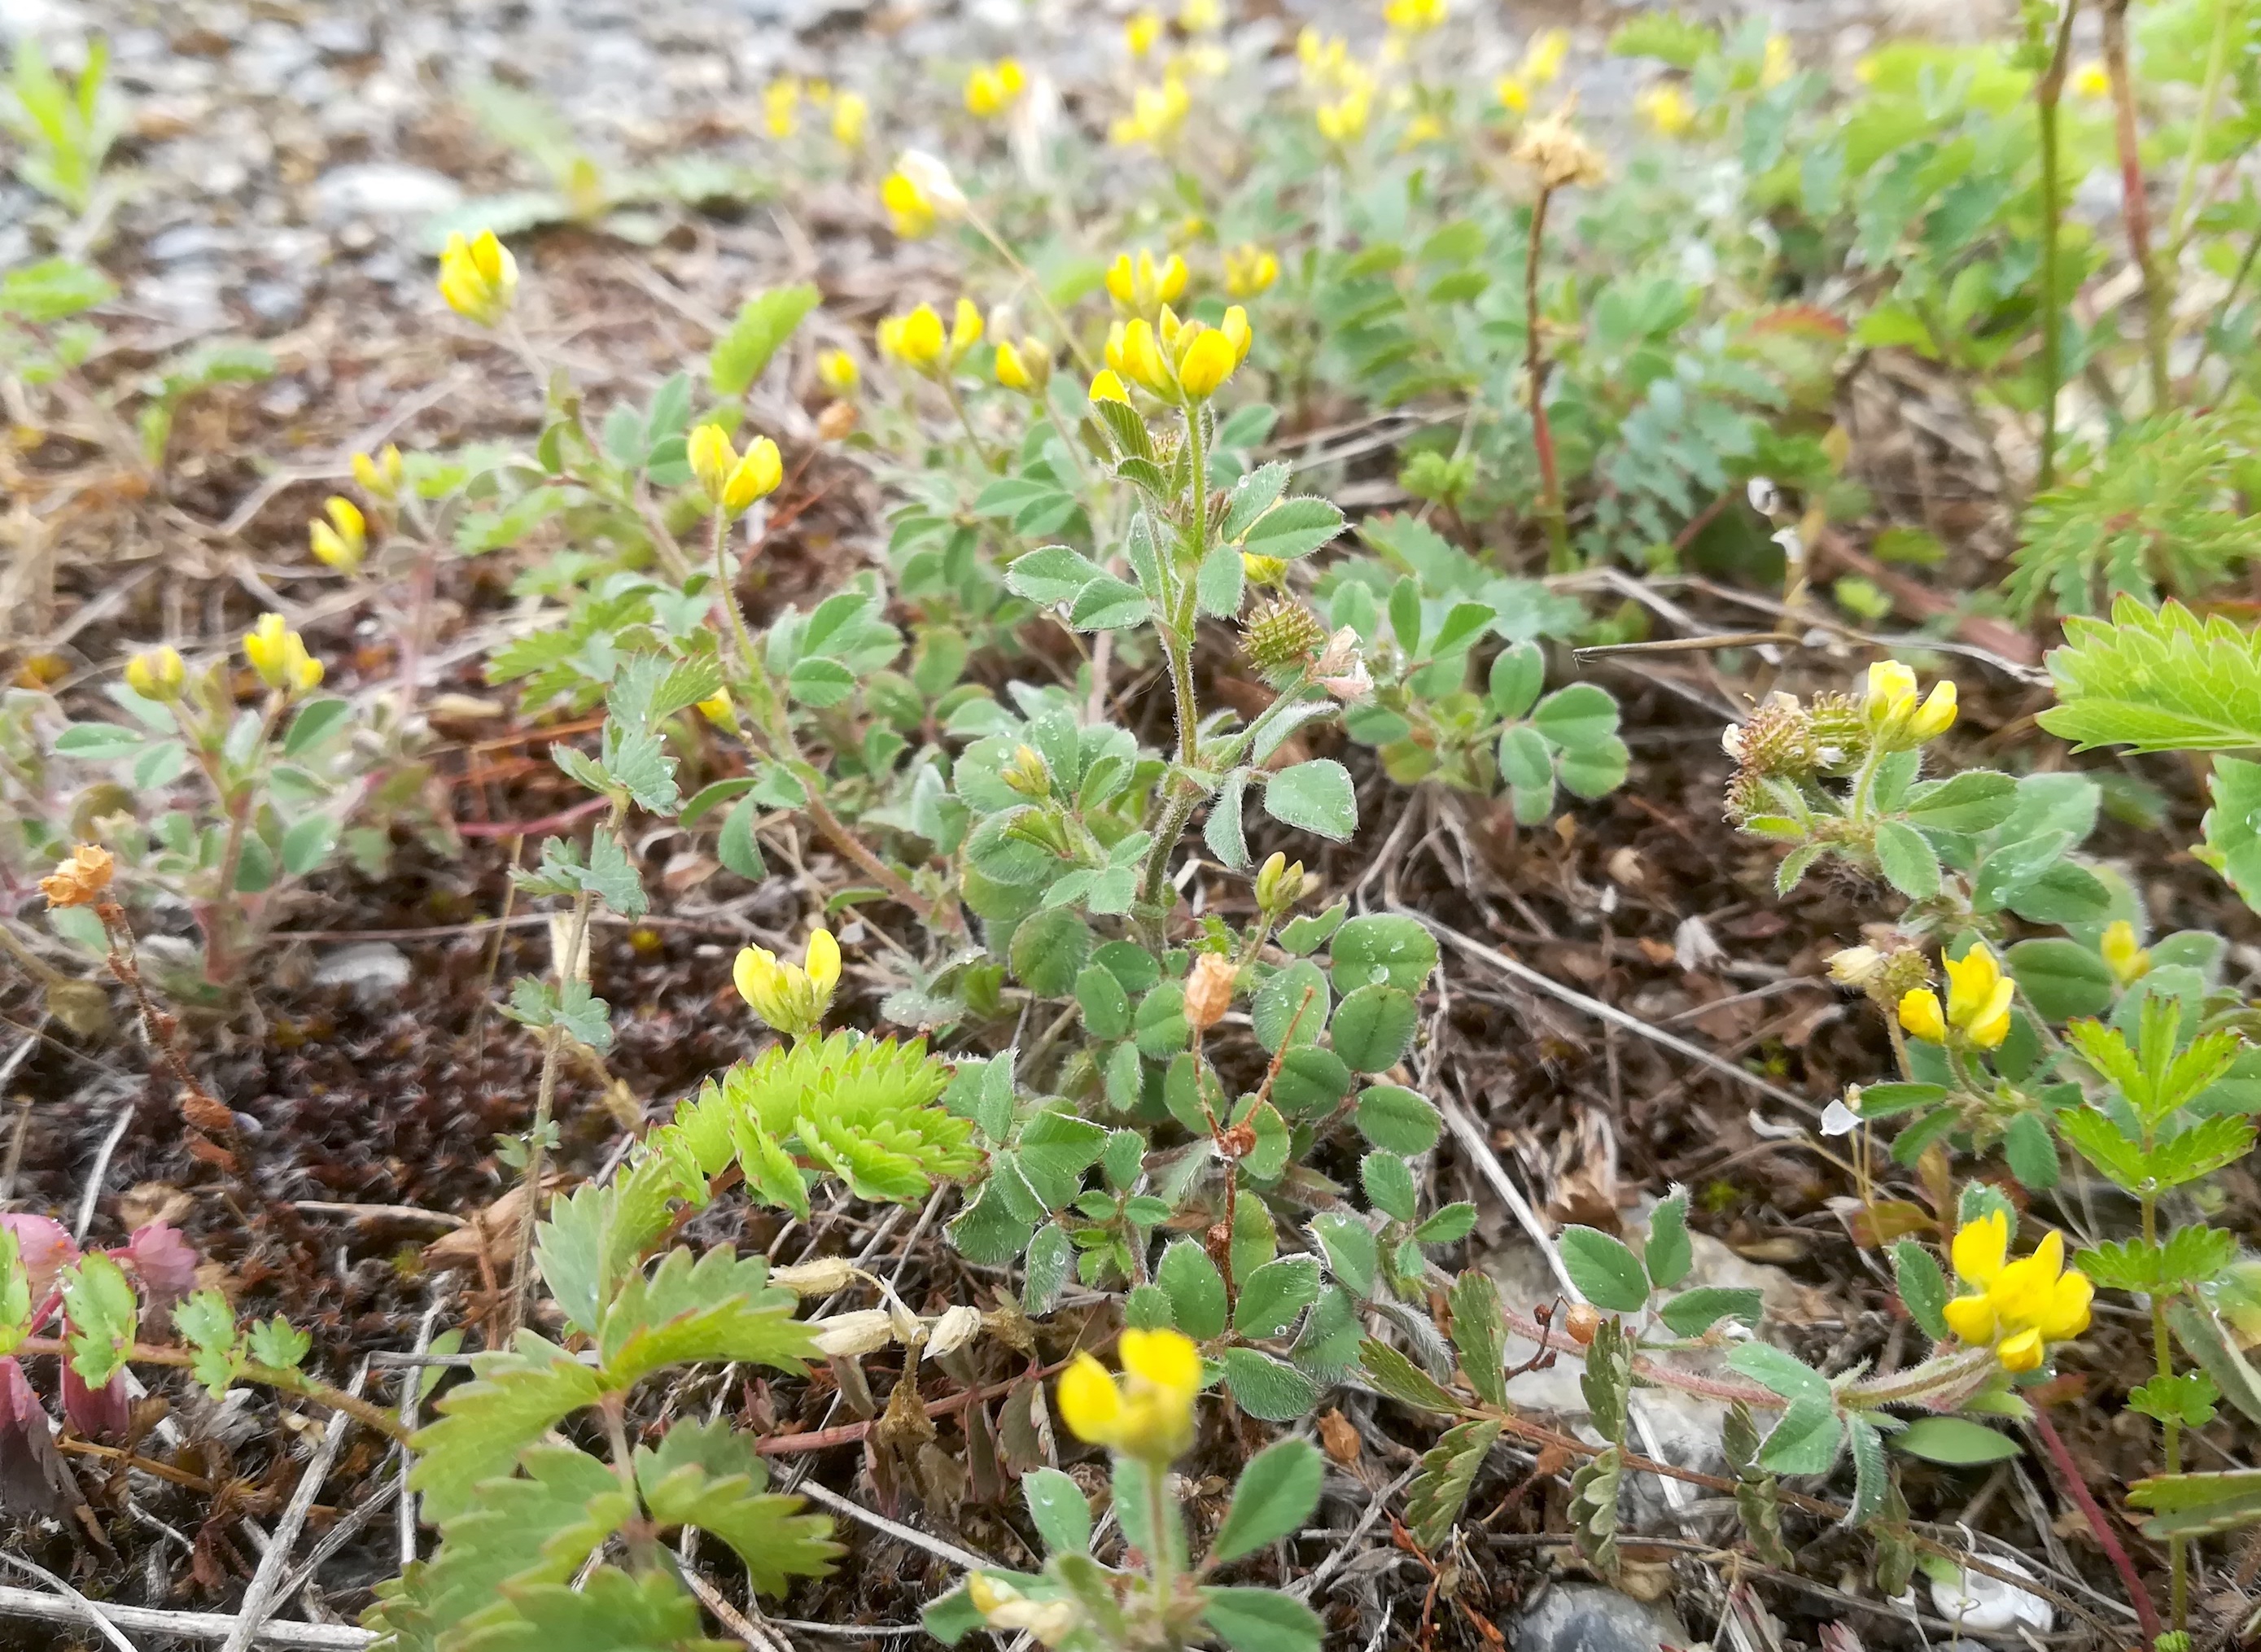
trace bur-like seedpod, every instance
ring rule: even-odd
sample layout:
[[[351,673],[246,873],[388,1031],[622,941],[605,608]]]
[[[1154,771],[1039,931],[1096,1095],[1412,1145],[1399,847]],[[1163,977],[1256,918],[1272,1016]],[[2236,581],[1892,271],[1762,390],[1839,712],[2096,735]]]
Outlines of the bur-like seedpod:
[[[1300,671],[1327,642],[1327,632],[1319,618],[1302,603],[1286,598],[1266,602],[1252,613],[1244,628],[1243,647],[1253,664],[1268,678],[1288,676]]]

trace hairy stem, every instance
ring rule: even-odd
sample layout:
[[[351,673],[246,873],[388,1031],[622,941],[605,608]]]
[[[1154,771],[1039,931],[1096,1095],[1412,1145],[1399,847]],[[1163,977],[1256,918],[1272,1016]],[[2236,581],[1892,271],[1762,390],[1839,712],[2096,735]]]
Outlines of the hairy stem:
[[[2065,0],[2049,64],[2035,86],[2040,147],[2042,210],[2043,218],[2041,262],[2043,334],[2042,342],[2042,402],[2037,489],[2046,491],[2054,484],[2058,400],[2063,384],[2060,239],[2063,198],[2059,137],[2059,108],[2068,66],[2072,24],[2078,11],[2078,0]]]
[[[341,1411],[396,1441],[406,1441],[411,1432],[392,1412],[298,1372],[247,1362],[240,1374],[247,1380],[297,1395],[327,1409]],[[193,1356],[185,1349],[135,1343],[125,1354],[131,1362],[187,1368],[193,1364]],[[28,1337],[14,1351],[20,1354],[70,1357],[68,1343],[60,1338]]]
[[[2200,100],[2185,159],[2184,168],[2168,226],[2166,254],[2171,262],[2178,259],[2191,227],[2190,213],[2227,67],[2232,13],[2236,9],[2230,0],[2214,0],[2213,29],[2200,89]]]

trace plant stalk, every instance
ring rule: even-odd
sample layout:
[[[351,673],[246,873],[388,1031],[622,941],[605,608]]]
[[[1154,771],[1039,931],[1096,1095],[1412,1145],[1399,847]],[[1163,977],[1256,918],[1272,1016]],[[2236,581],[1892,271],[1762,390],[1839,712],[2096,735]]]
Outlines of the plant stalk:
[[[1545,222],[1552,191],[1542,185],[1533,204],[1528,238],[1525,277],[1526,397],[1541,485],[1541,506],[1548,533],[1550,572],[1565,573],[1574,569],[1556,453],[1544,400],[1545,365],[1542,343],[1540,290]]]
[[[2035,1406],[2031,1421],[2071,1495],[2121,1581],[2147,1641],[2155,1645],[2164,1631],[2157,1609],[2110,1521],[2090,1491],[2071,1453],[2042,1407]]]
[[[2042,394],[2041,441],[2036,491],[2049,490],[2054,485],[2058,403],[2063,384],[2062,335],[2064,296],[2062,291],[2060,241],[2063,198],[2059,137],[2059,109],[2069,62],[2071,31],[2078,0],[2065,0],[2049,64],[2036,83],[2035,94],[2039,129],[2042,205],[2043,222],[2041,252],[2043,332],[2042,345]]]
[[[2153,413],[2164,413],[2170,403],[2168,355],[2171,296],[2167,278],[2158,266],[2151,243],[2150,216],[2142,162],[2126,25],[2128,0],[2106,0],[2102,18],[2102,46],[2115,116],[2115,138],[2121,175],[2123,215],[2131,257],[2138,270],[2146,305],[2146,344]]]

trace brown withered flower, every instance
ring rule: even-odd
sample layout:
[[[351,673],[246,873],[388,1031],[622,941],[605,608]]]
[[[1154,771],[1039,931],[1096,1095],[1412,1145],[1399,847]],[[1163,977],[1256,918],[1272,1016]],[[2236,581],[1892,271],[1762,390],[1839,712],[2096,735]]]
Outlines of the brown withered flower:
[[[75,847],[70,857],[58,863],[53,873],[40,880],[39,888],[52,908],[82,907],[95,904],[108,888],[114,873],[114,858],[109,851],[98,845],[81,844]]]
[[[1204,1031],[1221,1021],[1230,1008],[1238,972],[1229,960],[1217,953],[1202,952],[1195,959],[1184,993],[1184,1014],[1190,1025]]]

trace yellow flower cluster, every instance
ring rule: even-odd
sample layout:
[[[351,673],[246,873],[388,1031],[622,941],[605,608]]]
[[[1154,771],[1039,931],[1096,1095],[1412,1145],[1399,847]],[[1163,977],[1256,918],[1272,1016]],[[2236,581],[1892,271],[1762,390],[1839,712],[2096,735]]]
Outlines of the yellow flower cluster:
[[[1053,366],[1052,352],[1044,343],[1033,338],[1023,338],[1017,341],[1001,338],[995,345],[994,370],[998,383],[1005,388],[1035,398],[1040,398],[1049,382]]]
[[[990,119],[1002,116],[1022,97],[1026,87],[1025,72],[1017,59],[1008,56],[972,70],[964,87],[964,99],[966,109],[979,119]]]
[[[1166,304],[1154,324],[1140,317],[1112,326],[1104,354],[1118,392],[1124,378],[1176,405],[1204,401],[1229,379],[1246,356],[1253,336],[1244,307],[1236,305],[1228,308],[1219,327],[1210,327],[1196,320],[1181,320]]]
[[[796,1038],[809,1036],[819,1029],[841,974],[841,957],[836,939],[821,925],[811,930],[803,966],[782,961],[766,949],[750,945],[740,952],[734,963],[734,982],[742,997],[760,1017],[776,1030]]]
[[[923,151],[907,150],[898,157],[896,166],[881,183],[881,199],[896,234],[906,239],[920,239],[931,232],[939,221],[954,221],[964,216],[968,204],[945,163]]]
[[[779,486],[783,478],[781,455],[775,442],[767,436],[755,436],[742,456],[721,426],[709,421],[694,427],[686,442],[686,460],[710,506],[733,518]]]
[[[451,234],[441,255],[438,289],[444,301],[457,313],[480,326],[492,327],[501,320],[513,301],[519,277],[514,260],[490,228],[469,241],[460,232]]]
[[[2003,1368],[2014,1373],[2033,1370],[2043,1362],[2048,1344],[2078,1337],[2090,1325],[2093,1284],[2081,1270],[2064,1268],[2064,1236],[2053,1229],[2030,1255],[2016,1261],[2006,1261],[2009,1226],[2006,1212],[1998,1209],[1957,1230],[1950,1256],[1957,1280],[1970,1289],[1946,1304],[1943,1315],[1957,1340],[1974,1347],[1992,1345]]]
[[[1541,32],[1532,39],[1517,69],[1501,77],[1494,87],[1500,104],[1511,112],[1518,115],[1528,112],[1534,93],[1554,83],[1565,62],[1570,42],[1568,32],[1558,27]]]
[[[1389,0],[1384,8],[1384,20],[1389,31],[1397,35],[1412,36],[1429,32],[1441,25],[1448,12],[1448,0]]]
[[[1120,313],[1153,317],[1163,305],[1173,304],[1185,292],[1189,272],[1183,258],[1174,252],[1159,264],[1151,251],[1142,248],[1134,255],[1127,252],[1119,253],[1105,274],[1105,287]]]
[[[1669,139],[1682,136],[1695,124],[1697,109],[1683,85],[1676,80],[1662,80],[1643,90],[1634,99],[1635,110],[1658,134]]]
[[[1370,120],[1375,89],[1373,78],[1354,66],[1346,73],[1344,85],[1339,97],[1317,105],[1314,117],[1320,135],[1331,143],[1345,147],[1362,136]]]
[[[822,80],[803,82],[789,75],[772,82],[763,90],[764,129],[774,139],[790,138],[798,128],[800,106],[805,100],[812,107],[830,111],[830,130],[835,140],[846,148],[859,147],[869,111],[868,101],[858,93],[836,91]]]
[[[1132,147],[1143,146],[1159,151],[1165,149],[1176,136],[1191,108],[1191,98],[1181,76],[1172,72],[1157,85],[1138,87],[1134,90],[1131,112],[1114,120],[1109,129],[1110,140],[1119,147]]]
[[[1162,37],[1165,26],[1163,19],[1153,11],[1141,11],[1128,18],[1123,26],[1123,40],[1128,54],[1135,61],[1142,61],[1151,54]]]
[[[243,635],[242,644],[248,663],[267,686],[288,694],[308,693],[321,683],[325,671],[320,662],[308,656],[299,633],[288,628],[282,614],[270,612],[262,614],[253,630]]]
[[[855,358],[845,350],[835,348],[822,352],[817,358],[816,371],[820,384],[835,396],[845,397],[853,393],[860,384],[860,370]]]
[[[1197,1345],[1177,1331],[1129,1329],[1122,1332],[1119,1349],[1123,1372],[1118,1382],[1089,1353],[1080,1354],[1059,1380],[1057,1394],[1059,1415],[1078,1438],[1159,1467],[1188,1449],[1194,1436],[1193,1407],[1203,1377]]]
[[[1281,266],[1274,252],[1249,242],[1224,253],[1224,281],[1228,295],[1237,299],[1259,296],[1269,289],[1278,278]]]
[[[378,505],[390,505],[398,499],[404,479],[404,462],[398,446],[388,442],[375,456],[358,451],[351,456],[351,470],[357,485]]]
[[[185,682],[185,664],[180,654],[169,645],[135,654],[126,664],[125,674],[127,686],[142,698],[169,703],[178,696]]]
[[[1011,1584],[977,1570],[967,1575],[967,1599],[991,1629],[1006,1632],[1024,1631],[1040,1645],[1049,1648],[1061,1644],[1083,1624],[1083,1614],[1072,1600],[1061,1598],[1040,1603],[1030,1598]]]
[[[946,332],[940,317],[931,305],[922,303],[907,314],[885,319],[877,326],[876,341],[879,353],[925,376],[940,377],[949,373],[980,341],[985,330],[982,317],[970,300],[962,297],[957,301],[951,327]]]
[[[2122,990],[2149,973],[2152,961],[2148,949],[2143,947],[2133,924],[2123,918],[2109,923],[2100,938],[2100,952]]]
[[[1976,942],[1960,959],[1943,959],[1950,990],[1943,1010],[1938,995],[1928,987],[1911,989],[1899,1000],[1898,1013],[1901,1026],[1913,1036],[1940,1045],[1960,1040],[1983,1050],[1999,1048],[2009,1031],[2015,987],[1986,944]]]
[[[334,495],[324,502],[327,520],[315,519],[309,523],[310,549],[314,557],[327,566],[349,576],[360,571],[367,548],[367,523],[362,512],[345,497]]]
[[[1942,679],[1919,704],[1917,679],[1912,670],[1896,660],[1872,664],[1868,672],[1860,710],[1875,745],[1884,751],[1909,749],[1921,745],[1947,730],[1956,722],[1958,708],[1957,690],[1953,680]]]

